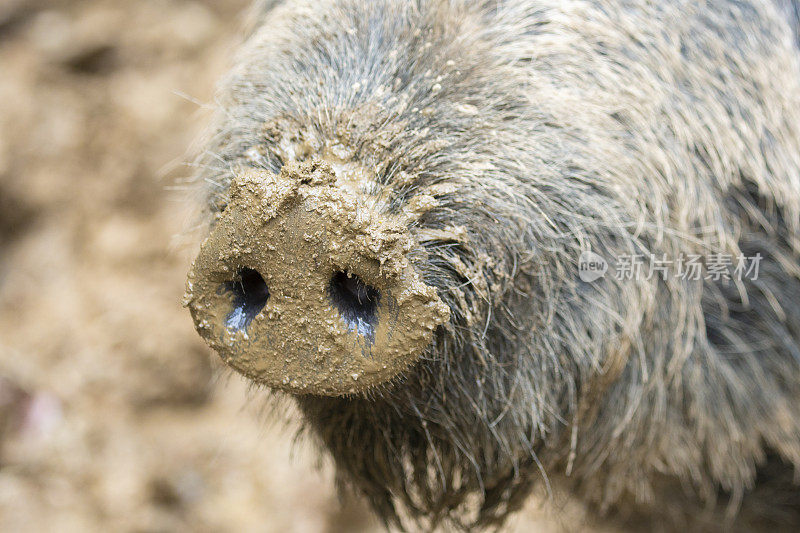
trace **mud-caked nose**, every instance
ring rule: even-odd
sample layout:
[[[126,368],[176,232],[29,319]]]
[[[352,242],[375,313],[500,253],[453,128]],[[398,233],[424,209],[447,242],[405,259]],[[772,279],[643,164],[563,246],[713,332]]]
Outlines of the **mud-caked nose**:
[[[404,220],[376,212],[367,201],[337,179],[330,166],[320,161],[286,165],[279,176],[266,172],[252,172],[239,177],[231,186],[230,202],[204,243],[188,277],[186,301],[198,331],[230,366],[256,381],[290,392],[335,395],[354,393],[390,380],[419,358],[431,340],[435,328],[449,319],[449,310],[432,288],[424,283],[407,258],[413,244]]]

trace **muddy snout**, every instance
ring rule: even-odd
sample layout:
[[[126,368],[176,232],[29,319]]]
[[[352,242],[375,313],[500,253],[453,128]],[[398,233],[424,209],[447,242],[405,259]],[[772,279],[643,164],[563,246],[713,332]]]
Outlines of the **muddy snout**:
[[[449,319],[449,311],[432,288],[424,283],[407,258],[414,245],[404,220],[380,213],[351,187],[338,181],[331,167],[321,162],[287,165],[279,176],[261,171],[240,175],[231,186],[229,203],[203,245],[188,276],[186,301],[199,333],[227,364],[254,380],[289,392],[332,395],[354,393],[387,381],[417,361],[431,341],[435,328]]]

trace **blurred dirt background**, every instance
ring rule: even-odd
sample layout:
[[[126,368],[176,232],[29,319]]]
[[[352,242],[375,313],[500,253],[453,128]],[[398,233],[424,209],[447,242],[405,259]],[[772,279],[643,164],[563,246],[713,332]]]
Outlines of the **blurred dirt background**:
[[[317,532],[382,530],[356,501],[341,505],[334,491],[330,467],[306,444],[292,445],[293,431],[263,414],[263,393],[248,390],[241,378],[227,374],[193,330],[189,313],[181,307],[184,277],[198,243],[179,238],[187,224],[187,211],[179,180],[189,175],[187,149],[202,130],[215,81],[224,71],[239,37],[248,0],[142,0],[132,1],[0,0],[0,531],[216,531]],[[553,531],[572,511],[548,518],[533,505],[508,526],[512,531]]]

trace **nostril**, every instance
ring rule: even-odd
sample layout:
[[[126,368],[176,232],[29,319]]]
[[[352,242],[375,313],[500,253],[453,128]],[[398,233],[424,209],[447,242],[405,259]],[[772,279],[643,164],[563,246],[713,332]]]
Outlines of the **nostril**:
[[[337,272],[331,279],[329,290],[332,303],[337,308],[349,329],[367,338],[370,342],[374,342],[375,330],[378,320],[377,312],[380,299],[380,292],[376,289],[367,285],[357,276],[344,272]]]
[[[225,289],[233,293],[233,310],[227,315],[225,323],[227,328],[233,331],[243,330],[247,328],[252,321],[265,306],[270,296],[268,287],[262,276],[255,270],[247,267],[240,269],[235,280],[224,285]]]

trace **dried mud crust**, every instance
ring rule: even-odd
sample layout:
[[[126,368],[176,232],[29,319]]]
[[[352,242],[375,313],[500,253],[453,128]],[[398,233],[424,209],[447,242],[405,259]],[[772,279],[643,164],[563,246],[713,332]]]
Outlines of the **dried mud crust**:
[[[199,332],[230,366],[256,381],[291,392],[336,395],[358,392],[391,379],[418,359],[431,341],[434,329],[449,320],[449,310],[432,288],[424,283],[406,256],[414,246],[405,217],[381,214],[337,178],[332,166],[322,160],[286,165],[279,176],[262,171],[245,173],[233,183],[227,208],[205,242],[188,278],[186,300]],[[250,320],[236,320],[236,293],[230,289],[244,270],[258,273],[263,280],[261,310]],[[337,282],[349,287],[352,303],[337,301]]]

